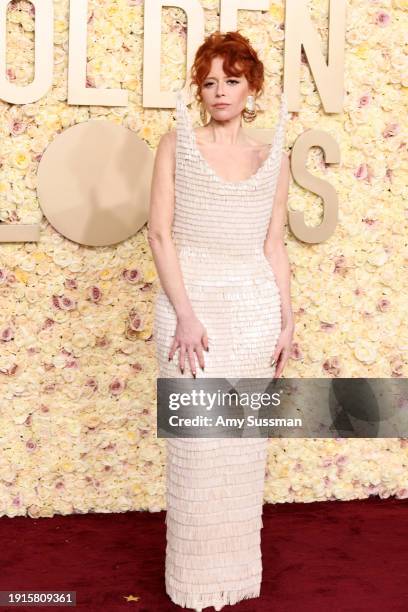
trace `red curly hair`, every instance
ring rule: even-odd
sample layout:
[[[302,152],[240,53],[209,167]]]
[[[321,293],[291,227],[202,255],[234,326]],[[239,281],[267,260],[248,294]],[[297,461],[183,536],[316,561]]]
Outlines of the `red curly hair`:
[[[244,75],[248,81],[250,87],[254,89],[257,95],[263,91],[264,75],[264,67],[262,62],[248,40],[237,31],[231,31],[224,33],[218,31],[207,36],[196,52],[194,62],[191,68],[191,83],[197,86],[197,93],[196,98],[200,103],[202,102],[201,91],[201,87],[211,68],[211,62],[214,57],[219,56],[224,58],[223,67],[224,72],[229,76],[240,76]]]

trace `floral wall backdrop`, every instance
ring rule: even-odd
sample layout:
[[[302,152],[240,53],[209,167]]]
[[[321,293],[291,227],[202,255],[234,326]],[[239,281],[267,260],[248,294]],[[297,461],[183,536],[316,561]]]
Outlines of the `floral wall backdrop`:
[[[174,127],[175,110],[142,109],[143,2],[139,0],[89,0],[87,82],[90,87],[120,87],[129,91],[128,107],[67,106],[68,0],[55,0],[54,73],[53,88],[35,104],[15,105],[0,102],[1,124],[0,189],[0,220],[4,223],[41,223],[39,243],[0,244],[0,515],[48,516],[90,511],[111,512],[139,509],[157,511],[165,508],[165,439],[156,439],[156,364],[152,328],[153,306],[159,282],[147,240],[146,226],[129,240],[113,247],[89,248],[71,242],[58,234],[42,215],[36,195],[36,173],[42,153],[58,133],[77,123],[100,117],[128,127],[155,149],[162,134]],[[341,148],[341,164],[325,165],[321,150],[312,148],[307,169],[334,185],[340,200],[339,224],[334,235],[323,244],[305,245],[288,232],[287,241],[292,268],[292,292],[296,323],[295,345],[284,375],[288,377],[406,377],[408,372],[407,279],[407,159],[406,106],[408,73],[404,53],[405,34],[408,29],[407,0],[348,1],[347,22],[344,113],[325,115],[305,57],[302,63],[302,111],[290,114],[286,147],[290,148],[300,133],[314,126],[333,134]],[[408,497],[408,439],[271,439],[264,501],[281,502],[363,498],[371,495]],[[284,4],[271,1],[269,11],[239,11],[238,28],[252,40],[266,66],[266,88],[256,126],[269,128],[275,121],[283,74]],[[33,5],[24,0],[11,2],[8,15],[7,75],[10,81],[23,85],[33,79],[34,39]],[[162,88],[177,90],[185,84],[186,15],[178,8],[168,7],[163,10]],[[318,224],[321,214],[321,199],[290,181],[289,207],[305,211],[306,223]],[[328,0],[310,2],[311,15],[322,39],[322,52],[327,53]],[[203,0],[207,33],[219,28],[218,0]],[[400,410],[408,410],[408,398],[400,398]],[[198,125],[198,107],[191,110]]]

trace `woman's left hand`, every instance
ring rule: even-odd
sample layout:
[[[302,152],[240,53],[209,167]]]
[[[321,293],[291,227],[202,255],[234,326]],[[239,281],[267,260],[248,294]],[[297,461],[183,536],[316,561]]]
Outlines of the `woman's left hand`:
[[[294,331],[294,324],[288,324],[282,328],[281,332],[272,357],[272,365],[276,362],[276,367],[275,371],[274,378],[279,378],[283,370],[290,355],[292,346]]]

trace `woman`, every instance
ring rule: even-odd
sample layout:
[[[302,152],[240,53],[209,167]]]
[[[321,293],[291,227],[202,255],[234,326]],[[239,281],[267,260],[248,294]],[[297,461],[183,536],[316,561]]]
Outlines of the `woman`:
[[[241,128],[241,118],[254,119],[254,98],[262,90],[263,66],[247,39],[237,32],[216,33],[207,38],[197,51],[192,71],[192,80],[210,120],[202,128],[194,129],[182,93],[177,94],[177,128],[161,137],[155,160],[148,227],[150,244],[161,284],[156,302],[154,329],[160,377],[225,377],[268,378],[280,376],[290,353],[294,327],[290,301],[289,265],[283,238],[289,177],[288,156],[283,152],[286,115],[285,99],[282,94],[273,144],[266,146],[246,135]],[[167,508],[166,591],[174,603],[197,610],[210,606],[218,610],[224,605],[259,596],[262,570],[260,538],[267,438],[167,438]]]

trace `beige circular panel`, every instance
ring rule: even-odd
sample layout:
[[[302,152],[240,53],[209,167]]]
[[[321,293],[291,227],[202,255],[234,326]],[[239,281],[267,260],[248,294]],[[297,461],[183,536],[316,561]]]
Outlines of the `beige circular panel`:
[[[73,126],[57,136],[45,151],[39,164],[37,191],[41,207],[49,222],[64,236],[82,245],[97,246],[112,245],[124,240],[136,233],[147,221],[154,156],[146,144],[129,129],[105,120],[91,120]]]

